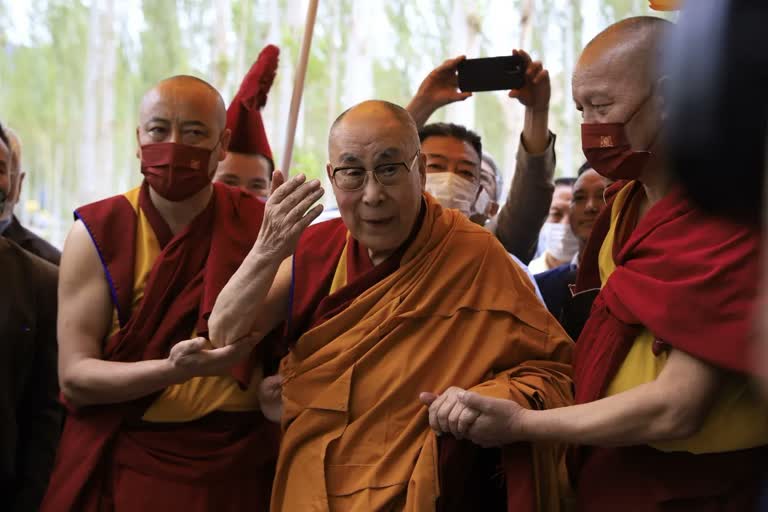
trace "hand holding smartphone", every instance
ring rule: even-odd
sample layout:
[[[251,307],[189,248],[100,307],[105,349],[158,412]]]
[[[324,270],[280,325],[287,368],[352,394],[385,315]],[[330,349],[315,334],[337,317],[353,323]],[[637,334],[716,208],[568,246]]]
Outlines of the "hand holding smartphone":
[[[520,55],[507,56],[487,58],[469,59],[459,62],[457,68],[459,89],[463,92],[475,92],[501,90],[520,89],[525,85],[525,76],[527,64],[526,60]]]

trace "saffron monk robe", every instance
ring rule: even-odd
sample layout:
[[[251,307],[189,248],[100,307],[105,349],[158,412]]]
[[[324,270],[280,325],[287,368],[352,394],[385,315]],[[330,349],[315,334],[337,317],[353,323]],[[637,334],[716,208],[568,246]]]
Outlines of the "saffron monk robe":
[[[262,233],[248,257],[219,295],[209,322],[213,342],[227,344],[244,336],[261,337],[280,321],[287,321],[288,355],[283,358],[274,390],[283,403],[282,420],[283,434],[272,497],[272,511],[507,510],[507,500],[511,510],[558,510],[562,450],[553,445],[520,444],[504,451],[483,449],[449,436],[438,437],[430,430],[428,415],[418,398],[429,401],[452,386],[470,387],[486,395],[514,399],[525,407],[539,409],[562,406],[571,402],[570,362],[572,343],[539,301],[530,281],[491,234],[456,211],[444,209],[424,191],[426,162],[420,152],[416,125],[403,108],[383,101],[368,101],[343,113],[330,129],[328,174],[342,217],[310,227],[303,235],[294,225],[298,218],[283,205],[297,203],[290,188],[281,187],[268,200]],[[499,468],[502,458],[507,472],[507,490]]]
[[[61,303],[58,326],[61,389],[70,414],[66,422],[51,482],[41,510],[46,511],[262,511],[267,510],[280,432],[259,411],[259,385],[266,361],[252,340],[240,340],[222,349],[209,350],[207,318],[217,295],[254,243],[263,217],[263,202],[233,187],[210,183],[218,162],[224,158],[229,140],[223,101],[215,89],[196,77],[180,76],[164,80],[147,93],[142,102],[137,133],[144,182],[138,189],[79,208],[63,253],[59,294]]]
[[[465,391],[458,400],[466,406],[467,437],[483,444],[501,444],[523,440],[564,441],[579,445],[569,462],[577,494],[578,511],[755,511],[768,443],[768,409],[753,387],[750,340],[759,273],[759,229],[741,226],[708,216],[692,205],[666,166],[660,133],[665,115],[664,79],[656,61],[672,24],[659,18],[641,17],[620,21],[597,36],[583,51],[573,75],[573,97],[583,112],[582,143],[589,164],[604,177],[619,181],[609,192],[615,194],[597,221],[584,254],[577,279],[577,291],[601,288],[577,344],[574,372],[577,405],[550,411],[525,411],[511,401],[493,400]]]

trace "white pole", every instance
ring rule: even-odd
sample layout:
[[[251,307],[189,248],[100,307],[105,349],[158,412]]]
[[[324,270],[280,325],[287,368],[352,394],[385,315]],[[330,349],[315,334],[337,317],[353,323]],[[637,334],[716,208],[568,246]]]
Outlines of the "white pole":
[[[281,170],[286,177],[289,175],[299,111],[300,109],[304,85],[316,16],[318,5],[318,0],[310,0],[308,8],[299,61],[296,70],[293,93],[290,107],[286,138]]]

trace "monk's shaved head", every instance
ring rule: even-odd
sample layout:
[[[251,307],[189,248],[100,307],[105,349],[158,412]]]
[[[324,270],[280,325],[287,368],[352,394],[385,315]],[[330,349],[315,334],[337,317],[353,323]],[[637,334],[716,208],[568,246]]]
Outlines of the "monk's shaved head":
[[[223,129],[226,123],[226,106],[220,93],[209,83],[199,78],[188,75],[178,75],[160,81],[144,95],[141,103],[140,118],[159,102],[167,104],[176,104],[183,102],[190,104],[194,107],[198,107],[206,114],[212,114],[219,132]]]
[[[139,115],[139,123],[136,132],[139,149],[147,144],[166,143],[175,143],[212,150],[214,155],[209,161],[208,170],[212,177],[219,162],[225,158],[231,134],[230,130],[226,128],[226,109],[223,99],[217,90],[207,82],[193,76],[179,75],[162,80],[145,94],[141,103]],[[141,157],[140,150],[136,156]]]
[[[387,101],[379,100],[368,100],[351,107],[338,116],[332,125],[329,134],[329,150],[335,134],[340,127],[348,122],[379,123],[383,122],[392,123],[393,127],[400,131],[404,139],[413,143],[414,151],[419,145],[418,130],[414,121],[408,112],[403,107]]]
[[[646,80],[656,80],[660,75],[660,66],[662,47],[668,33],[675,24],[663,19],[647,16],[640,16],[622,20],[608,27],[589,42],[583,51],[577,66],[577,71],[587,65],[592,65],[599,61],[608,61],[611,65],[619,67],[637,77],[641,77]]]

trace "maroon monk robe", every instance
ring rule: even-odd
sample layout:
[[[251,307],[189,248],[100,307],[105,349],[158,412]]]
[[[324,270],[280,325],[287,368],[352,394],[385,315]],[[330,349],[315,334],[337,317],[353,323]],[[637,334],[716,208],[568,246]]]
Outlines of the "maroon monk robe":
[[[150,424],[140,421],[146,409],[160,392],[132,402],[72,409],[64,429],[51,482],[41,510],[54,512],[72,510],[93,512],[112,509],[112,500],[129,500],[121,504],[136,510],[146,510],[141,501],[148,495],[166,493],[174,508],[192,512],[199,510],[267,510],[278,439],[277,426],[266,421],[259,413],[215,413],[194,422],[170,425]],[[189,337],[194,328],[201,335],[207,335],[207,320],[217,296],[252,247],[263,217],[263,203],[236,189],[215,183],[211,203],[180,233],[174,238],[149,200],[147,184],[143,184],[139,203],[162,245],[162,251],[148,277],[143,299],[134,312],[130,311],[137,216],[126,196],[116,196],[81,208],[75,213],[85,224],[99,252],[122,328],[107,340],[102,354],[105,360],[125,362],[165,358],[174,344]],[[140,491],[123,488],[121,497],[111,495],[112,478],[117,480],[115,459],[126,468],[137,464],[145,474],[177,479],[180,483],[199,482],[194,493],[181,493],[151,487],[153,478],[147,478]],[[261,361],[256,350],[252,358],[232,370],[242,387],[250,383],[254,365]]]
[[[718,367],[742,373],[751,373],[749,342],[753,307],[757,292],[760,239],[757,231],[708,216],[693,206],[680,188],[676,188],[655,205],[638,221],[638,199],[644,190],[639,182],[634,182],[619,220],[613,252],[616,269],[601,289],[576,346],[574,370],[577,404],[601,399],[643,327],[649,329],[662,343],[683,351]],[[569,461],[572,475],[577,482],[580,509],[599,512],[621,506],[626,510],[708,510],[716,496],[722,501],[720,510],[747,510],[747,504],[755,503],[755,491],[766,449],[760,448],[736,452],[696,455],[685,452],[662,452],[647,446],[622,448],[580,448]],[[614,195],[597,221],[583,258],[577,283],[578,291],[600,287],[598,254],[609,229]],[[611,188],[613,194],[627,183],[620,183]]]

